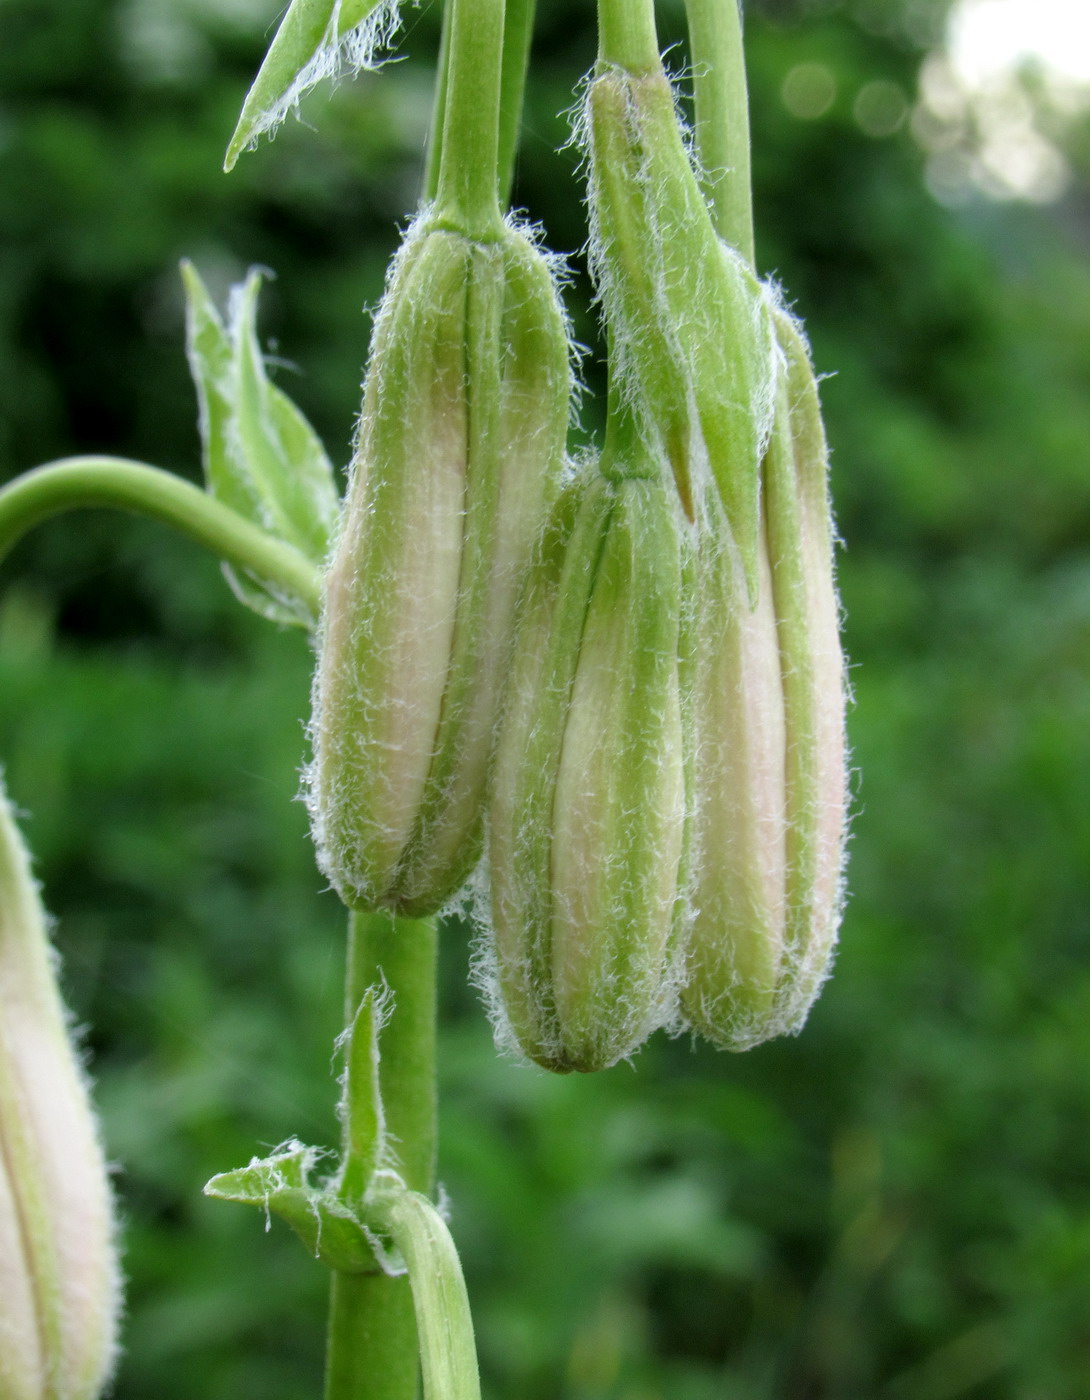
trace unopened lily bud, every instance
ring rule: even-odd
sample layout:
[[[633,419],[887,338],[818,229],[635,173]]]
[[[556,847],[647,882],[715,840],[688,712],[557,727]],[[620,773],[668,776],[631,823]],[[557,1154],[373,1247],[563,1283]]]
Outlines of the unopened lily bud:
[[[669,1016],[675,993],[673,971],[685,826],[684,764],[678,655],[680,588],[678,505],[668,478],[607,480],[592,468],[567,487],[533,573],[522,610],[508,704],[498,746],[489,827],[489,860],[499,1000],[514,1038],[527,1056],[550,1069],[589,1071],[604,1068],[629,1054]]]
[[[682,138],[672,90],[663,70],[640,74],[608,67],[588,84],[583,125],[588,154],[591,265],[611,334],[611,371],[647,442],[668,457],[687,516],[705,517],[715,496],[739,554],[751,599],[757,594],[760,463],[772,426],[775,360],[771,323],[762,289],[745,259],[718,239]]]
[[[787,368],[779,394],[776,429],[765,466],[768,533],[783,678],[786,729],[786,852],[787,856],[785,966],[777,999],[777,1013],[788,1030],[799,1030],[829,971],[840,921],[848,803],[847,756],[845,737],[846,682],[834,564],[835,531],[828,491],[828,453],[815,374],[801,327],[783,308],[775,308],[776,330]]]
[[[489,242],[428,225],[426,216],[410,234],[395,262],[375,330],[356,454],[340,534],[328,573],[315,697],[310,802],[320,863],[347,904],[362,909],[381,905],[417,915],[433,912],[457,892],[480,855],[485,780],[512,638],[514,602],[562,468],[571,384],[566,327],[547,261],[524,233],[507,225]]]
[[[85,1081],[71,1043],[55,978],[45,919],[24,846],[0,785],[0,1395],[5,1400],[94,1400],[107,1380],[114,1354],[119,1295],[110,1190]]]
[[[686,980],[681,1006],[693,1027],[716,1042],[740,1049],[763,1038],[781,969],[784,933],[785,830],[785,728],[783,690],[769,559],[764,534],[759,538],[757,603],[752,606],[738,561],[717,530],[710,530],[698,541],[692,561],[687,618],[692,685],[694,847]]]
[[[782,357],[775,430],[763,467],[764,540],[758,605],[750,610],[728,557],[701,562],[703,595],[694,616],[697,752],[694,908],[682,1009],[693,1027],[717,1043],[738,1050],[801,1027],[827,973],[837,931],[847,802],[844,733],[845,691],[833,568],[833,530],[827,490],[827,454],[815,379],[801,332],[785,311],[774,309]]]

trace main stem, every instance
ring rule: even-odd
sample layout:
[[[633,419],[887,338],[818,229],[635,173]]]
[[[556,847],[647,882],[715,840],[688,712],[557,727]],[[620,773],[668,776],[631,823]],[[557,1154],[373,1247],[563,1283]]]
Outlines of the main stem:
[[[597,8],[599,37],[598,60],[602,66],[617,66],[635,75],[662,71],[656,30],[653,0],[598,0]]]
[[[384,913],[366,914],[349,914],[345,1007],[345,1022],[350,1025],[366,988],[385,982],[392,996],[393,1012],[381,1038],[380,1080],[388,1136],[407,1187],[429,1196],[434,1186],[436,1142],[435,1029],[437,937],[435,919],[415,920]],[[334,1272],[331,1286],[325,1400],[416,1400],[418,1381],[417,1339],[411,1291],[407,1277]]]
[[[436,185],[435,218],[439,226],[448,224],[470,238],[485,240],[499,238],[504,228],[498,193],[499,122],[503,76],[504,42],[504,0],[447,0],[451,8],[445,47],[444,78],[440,77],[445,106]]]

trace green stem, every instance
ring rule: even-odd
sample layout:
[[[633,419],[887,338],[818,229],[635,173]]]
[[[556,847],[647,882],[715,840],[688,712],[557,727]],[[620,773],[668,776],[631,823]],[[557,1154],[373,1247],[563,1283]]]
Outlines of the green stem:
[[[696,148],[703,187],[718,234],[754,265],[754,236],[752,202],[749,117],[740,0],[686,0],[693,82]]]
[[[433,1190],[436,1142],[435,1037],[435,977],[437,942],[435,921],[354,912],[350,914],[344,1015],[350,1024],[366,989],[384,980],[393,997],[393,1013],[381,1036],[380,1080],[388,1137],[398,1162],[399,1173],[409,1188],[427,1196]],[[334,1272],[331,1286],[325,1400],[415,1400],[418,1376],[417,1341],[411,1289],[407,1278]]]
[[[620,67],[635,75],[661,72],[661,61],[658,45],[653,0],[598,0],[599,51],[598,55],[600,64]]]
[[[410,1277],[419,1337],[425,1400],[480,1400],[480,1383],[469,1302],[458,1254],[446,1224],[433,1205],[417,1192],[399,1191],[386,1198],[376,1198],[372,1210],[377,1223],[388,1231],[403,1256]]]
[[[66,510],[89,507],[112,507],[148,515],[177,528],[233,566],[302,601],[316,620],[320,604],[320,578],[314,566],[294,547],[271,536],[194,485],[164,470],[107,455],[63,459],[27,472],[0,489],[0,560],[32,527]]]
[[[430,203],[436,199],[438,193],[443,144],[443,131],[449,82],[450,49],[453,6],[452,0],[446,0],[443,6],[436,83],[432,114],[428,134],[425,159],[425,173],[423,194],[425,202]]]
[[[509,204],[522,117],[527,69],[534,22],[535,0],[507,0],[504,28],[504,42],[501,86],[497,189],[501,208],[506,208]]]
[[[499,237],[504,223],[497,193],[498,135],[502,80],[504,37],[504,0],[447,0],[452,9],[446,71],[446,99],[436,196],[435,222],[438,227],[449,226],[471,238],[487,240]]]

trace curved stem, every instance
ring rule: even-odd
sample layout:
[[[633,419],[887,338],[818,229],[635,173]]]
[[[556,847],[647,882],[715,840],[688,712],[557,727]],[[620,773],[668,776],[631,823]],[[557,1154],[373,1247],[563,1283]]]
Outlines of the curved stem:
[[[498,134],[503,62],[504,0],[447,0],[452,8],[446,68],[446,99],[437,185],[435,219],[437,226],[449,225],[471,238],[495,239],[502,230],[502,215],[497,193]]]
[[[618,66],[633,74],[661,72],[661,59],[658,46],[653,0],[598,0],[599,51],[598,56],[600,64]]]
[[[480,1400],[480,1385],[471,1313],[460,1261],[448,1228],[434,1206],[420,1193],[402,1190],[374,1201],[372,1211],[377,1223],[387,1229],[405,1260],[411,1285],[420,1347],[424,1400]]]
[[[350,913],[345,1001],[346,1020],[350,1025],[366,989],[384,981],[393,996],[393,1013],[381,1036],[380,1082],[387,1132],[402,1178],[411,1189],[427,1196],[433,1188],[436,1139],[435,1026],[437,932],[434,919],[415,920],[384,913],[366,914]],[[418,1373],[417,1338],[411,1289],[407,1278],[334,1272],[331,1286],[325,1400],[415,1400]]]
[[[754,250],[749,121],[740,0],[686,0],[695,109],[695,140],[702,185],[718,234],[754,265]]]
[[[303,603],[316,620],[320,604],[320,577],[313,565],[295,547],[278,540],[196,486],[168,472],[144,464],[107,456],[66,458],[25,473],[0,489],[0,560],[28,530],[61,512],[76,508],[111,507],[148,515],[176,528],[234,566]]]

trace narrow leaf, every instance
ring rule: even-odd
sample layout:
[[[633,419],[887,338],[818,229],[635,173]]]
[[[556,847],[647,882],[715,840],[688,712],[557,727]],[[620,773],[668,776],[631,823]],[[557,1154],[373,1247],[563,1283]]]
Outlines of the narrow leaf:
[[[245,474],[239,471],[231,451],[232,387],[232,348],[223,323],[203,282],[192,263],[183,260],[181,270],[187,305],[187,356],[198,399],[204,471],[207,488],[213,496],[255,523],[260,523],[253,494],[247,487]]]
[[[366,1231],[352,1210],[332,1192],[309,1185],[309,1173],[318,1156],[316,1150],[293,1141],[267,1159],[253,1159],[247,1167],[215,1175],[204,1187],[204,1195],[255,1206],[284,1219],[301,1239],[309,1252],[327,1266],[348,1272],[373,1272],[380,1268]]]
[[[275,129],[303,94],[323,78],[337,73],[343,41],[355,30],[366,25],[346,56],[353,69],[371,67],[374,51],[388,40],[396,26],[396,7],[387,0],[292,0],[247,97],[227,150],[224,168],[230,172],[244,148],[252,146],[263,132]]]
[[[338,1188],[339,1197],[349,1204],[361,1201],[371,1183],[385,1149],[385,1123],[379,1076],[379,1035],[384,1022],[388,995],[379,987],[372,987],[365,993],[352,1023],[343,1038],[345,1068],[340,1106],[343,1134],[342,1168]]]
[[[187,303],[187,354],[198,397],[205,480],[210,495],[297,549],[315,564],[322,565],[339,506],[332,465],[311,426],[291,401],[267,379],[256,332],[256,308],[261,276],[254,270],[233,295],[231,323],[226,327],[194,266],[183,261],[182,273]],[[311,626],[310,614],[295,598],[280,596],[259,580],[229,567],[224,571],[237,598],[260,615],[282,624]]]
[[[294,545],[315,563],[323,563],[339,504],[332,464],[313,429],[289,398],[268,380],[256,330],[257,305],[262,273],[252,268],[244,284],[233,293],[230,332],[234,367],[232,443],[258,506],[262,523],[279,537]]]

